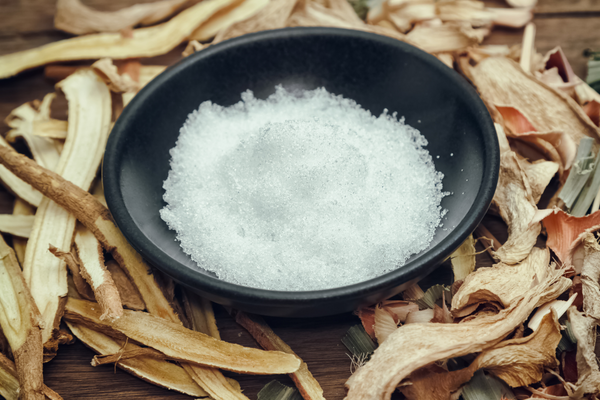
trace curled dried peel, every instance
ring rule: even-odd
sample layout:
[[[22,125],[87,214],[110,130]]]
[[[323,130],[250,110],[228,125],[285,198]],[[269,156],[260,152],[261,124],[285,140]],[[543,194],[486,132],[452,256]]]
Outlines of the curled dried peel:
[[[508,308],[494,315],[486,315],[458,324],[416,324],[404,325],[396,330],[375,352],[370,360],[353,375],[349,379],[345,384],[349,389],[346,400],[389,399],[399,382],[410,375],[414,371],[437,360],[460,356],[484,350],[498,343],[526,319],[542,298],[554,292],[553,288],[563,272],[559,270],[557,274],[551,273],[547,274],[545,279],[541,279]]]
[[[459,248],[452,253],[451,258],[452,267],[455,281],[464,280],[470,273],[474,271],[476,262],[476,256],[475,241],[472,234],[467,237],[467,238],[461,245]]]
[[[0,214],[0,231],[24,238],[28,238],[30,234],[33,225],[34,215],[22,215]]]
[[[106,12],[95,10],[84,5],[78,0],[59,0],[56,5],[57,9],[54,20],[54,24],[56,28],[73,34],[80,35],[98,32],[118,32],[125,29],[131,28],[139,24],[144,25],[149,25],[165,19],[181,9],[188,0],[165,0],[142,4],[138,4],[116,11],[110,12]]]
[[[575,307],[571,307],[568,311],[568,316],[571,326],[571,330],[577,340],[577,368],[578,378],[574,391],[581,396],[590,393],[596,393],[600,384],[600,372],[595,352],[596,336],[596,328],[598,321],[593,318],[580,313]]]
[[[280,351],[297,357],[293,350],[279,337],[277,336],[261,317],[240,312],[236,312],[235,317],[237,323],[244,327],[265,350],[271,350]],[[309,370],[307,364],[298,358],[301,363],[298,369],[289,375],[291,377],[302,396],[306,400],[324,400],[323,391],[320,385]]]
[[[295,372],[299,367],[301,362],[296,356],[280,352],[269,352],[245,347],[235,344],[224,342],[199,332],[189,330],[177,323],[171,322],[144,312],[125,310],[123,316],[107,325],[100,321],[100,313],[94,308],[94,304],[81,300],[69,299],[66,306],[65,318],[69,319],[71,314],[75,314],[86,319],[90,319],[95,324],[104,324],[107,328],[117,331],[138,342],[162,352],[168,357],[179,360],[184,360],[207,366],[245,373],[262,374],[287,373]]]
[[[116,59],[139,57],[149,57],[164,54],[183,42],[194,30],[219,10],[231,4],[235,0],[212,0],[202,2],[182,12],[167,22],[153,27],[136,29],[132,31],[131,37],[124,37],[118,33],[106,33],[94,34],[58,41],[44,46],[11,54],[0,56],[0,78],[6,78],[28,69],[54,62],[87,59],[97,59],[105,57]]]
[[[42,367],[43,355],[41,328],[42,320],[22,274],[20,267],[12,249],[0,237],[0,326],[12,350],[15,360],[16,370],[20,386],[20,396],[25,400],[44,400],[43,389],[43,371]]]
[[[82,69],[59,83],[69,103],[69,134],[55,172],[76,186],[87,190],[95,176],[103,154],[110,127],[111,111],[110,94],[107,87],[91,69]],[[49,243],[61,249],[70,249],[76,220],[74,216],[50,199],[44,197],[37,211],[26,251],[23,273],[45,322],[42,336],[50,358],[56,350],[55,335],[60,319],[63,298],[67,293],[67,273],[65,263],[48,252]]]
[[[102,58],[90,66],[103,78],[110,90],[116,93],[127,92],[137,92],[139,89],[139,83],[137,82],[127,73],[119,74],[117,67],[115,66],[110,58]]]
[[[548,210],[547,214],[542,221],[548,236],[546,244],[555,254],[562,263],[570,266],[573,262],[573,254],[578,244],[581,243],[581,236],[587,231],[592,231],[600,226],[600,211],[583,217],[574,217],[559,209]]]
[[[472,310],[472,306],[495,301],[505,308],[509,308],[525,294],[536,280],[545,280],[554,275],[555,271],[548,267],[550,260],[550,253],[548,249],[533,248],[529,256],[518,265],[497,264],[489,268],[480,268],[467,277],[458,291],[452,298],[452,311],[455,316],[464,316]],[[568,289],[572,282],[566,278],[557,278],[553,289],[556,296]]]
[[[536,205],[540,200],[542,195],[554,176],[560,170],[560,166],[557,162],[540,160],[534,162],[530,162],[523,158],[519,158],[518,161],[526,177],[530,184],[533,198]]]
[[[583,302],[583,311],[587,317],[591,317],[600,322],[600,247],[594,234],[589,232],[585,232],[580,239],[584,247],[584,257],[581,271],[581,275]]]
[[[202,390],[179,365],[155,358],[141,357],[118,361],[117,366],[130,373],[144,380],[165,388],[193,396],[198,397],[206,397],[207,393]],[[126,342],[121,340],[116,340],[100,332],[91,329],[81,324],[71,322],[67,321],[68,327],[79,340],[99,354],[111,354],[118,353]],[[125,345],[126,350],[139,348],[140,347],[130,342]]]
[[[522,71],[520,67],[510,59],[501,57],[488,57],[469,70],[469,75],[483,98],[494,104],[500,104],[515,107],[541,132],[566,132],[572,137],[577,145],[581,138],[588,136],[598,140],[598,129],[589,119],[577,104],[570,98],[545,85]]]

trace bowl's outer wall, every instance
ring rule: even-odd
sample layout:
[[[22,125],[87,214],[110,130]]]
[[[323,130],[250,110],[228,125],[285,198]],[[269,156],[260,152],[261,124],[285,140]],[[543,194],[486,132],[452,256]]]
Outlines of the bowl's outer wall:
[[[475,91],[457,74],[431,56],[413,47],[391,39],[367,33],[327,28],[296,28],[254,34],[213,46],[183,60],[159,76],[138,94],[120,117],[110,137],[103,168],[105,190],[108,203],[118,225],[131,243],[145,258],[178,281],[216,302],[265,315],[294,316],[315,316],[344,312],[397,293],[409,283],[427,275],[448,256],[476,226],[487,210],[495,189],[498,175],[499,155],[497,141],[490,117]],[[159,210],[164,206],[162,185],[168,174],[170,157],[168,150],[174,147],[181,127],[189,114],[207,99],[224,107],[239,102],[241,92],[251,89],[257,98],[266,98],[280,84],[289,89],[310,89],[325,87],[328,91],[354,100],[377,116],[387,109],[405,118],[406,123],[420,130],[429,142],[427,147],[438,170],[444,173],[444,190],[452,193],[443,199],[442,206],[449,211],[428,250],[411,258],[405,266],[382,277],[349,287],[316,292],[270,292],[223,283],[205,271],[199,272],[195,264],[181,249],[174,234],[159,217]]]

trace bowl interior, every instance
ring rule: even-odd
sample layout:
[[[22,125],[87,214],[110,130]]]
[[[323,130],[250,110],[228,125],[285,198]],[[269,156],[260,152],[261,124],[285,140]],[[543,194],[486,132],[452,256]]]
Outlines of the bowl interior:
[[[195,289],[212,300],[262,314],[309,316],[342,312],[398,292],[405,283],[427,275],[448,256],[477,225],[489,206],[496,186],[499,161],[498,145],[490,117],[475,91],[457,74],[432,56],[402,42],[369,33],[329,28],[292,28],[249,35],[210,47],[185,59],[162,74],[144,88],[126,108],[114,127],[108,144],[103,166],[103,176],[107,201],[117,223],[128,240],[150,262],[182,283]],[[438,170],[444,173],[444,190],[453,193],[442,200],[442,207],[448,211],[429,248],[413,257],[402,267],[379,278],[343,288],[311,292],[275,292],[237,286],[220,281],[198,267],[181,249],[174,234],[160,218],[159,211],[164,205],[162,184],[169,172],[169,153],[188,114],[206,100],[225,106],[239,102],[241,92],[251,89],[257,98],[265,98],[274,92],[276,84],[291,89],[310,89],[324,87],[330,92],[352,99],[377,116],[385,109],[405,117],[406,123],[420,130],[429,142],[427,147]]]

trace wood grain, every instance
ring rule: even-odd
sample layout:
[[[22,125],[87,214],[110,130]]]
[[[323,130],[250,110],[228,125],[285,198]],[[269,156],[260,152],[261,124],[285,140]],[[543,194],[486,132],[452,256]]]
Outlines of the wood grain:
[[[94,353],[80,343],[62,347],[57,358],[45,365],[45,382],[66,399],[189,399],[189,397],[153,386],[111,366],[91,367],[90,361]],[[269,324],[307,363],[309,368],[323,387],[326,399],[337,400],[345,397],[344,383],[350,374],[350,361],[340,340],[350,326],[359,323],[358,317],[349,314],[317,319],[300,319],[266,318]],[[540,0],[536,8],[537,46],[539,51],[546,51],[558,45],[562,46],[578,75],[584,77],[586,73],[586,59],[581,55],[585,48],[600,49],[600,0]],[[0,55],[37,46],[69,37],[69,35],[53,29],[54,0],[0,0]],[[53,83],[44,79],[42,70],[38,68],[0,82],[0,118],[4,119],[12,109],[25,102],[42,98],[44,94],[54,90]],[[220,307],[215,306],[217,318],[223,339],[249,346],[257,347],[250,335],[235,323]],[[293,385],[288,376],[248,376],[227,374],[239,380],[247,396],[254,398],[263,385],[275,378],[285,384]],[[522,30],[496,29],[486,43],[521,43]],[[130,4],[154,0],[87,0],[83,3],[104,10],[114,10]],[[494,217],[486,217],[484,223],[500,241],[506,240],[506,232],[502,221]],[[143,60],[144,63],[168,65],[180,58],[182,46],[167,55],[151,60]],[[452,275],[447,267],[442,267],[424,281],[424,285],[448,279]],[[11,212],[12,196],[0,188],[0,212]],[[478,263],[490,266],[491,260],[486,253],[478,255]],[[497,6],[505,6],[501,0],[490,1]],[[64,103],[56,108],[64,116]],[[1,126],[0,133],[4,133],[8,127]]]

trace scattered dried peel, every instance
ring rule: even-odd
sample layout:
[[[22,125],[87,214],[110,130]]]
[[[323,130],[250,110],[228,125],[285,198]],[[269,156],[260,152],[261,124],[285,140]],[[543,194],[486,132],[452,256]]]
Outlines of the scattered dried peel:
[[[535,204],[539,202],[546,188],[550,183],[552,179],[560,169],[560,165],[558,163],[551,161],[538,160],[534,162],[530,162],[523,158],[519,158],[518,162],[529,182]]]
[[[165,54],[188,38],[190,34],[215,13],[221,9],[230,5],[234,0],[211,0],[202,2],[182,12],[163,24],[147,28],[134,29],[129,37],[125,37],[119,33],[104,33],[82,36],[55,42],[36,48],[0,56],[0,78],[6,78],[28,69],[54,62],[88,59],[99,59],[105,57],[120,59],[136,57],[150,57]]]
[[[580,276],[582,285],[583,305],[583,311],[587,317],[591,317],[600,322],[600,246],[594,234],[586,232],[578,239],[582,242],[584,249],[584,258]]]
[[[554,300],[547,303],[539,307],[526,325],[535,332],[538,329],[544,316],[552,312],[555,313],[557,318],[560,318],[569,308],[573,303],[577,297],[577,293],[574,293],[567,301],[561,300]]]
[[[383,343],[391,333],[395,331],[398,327],[398,324],[390,312],[385,309],[381,307],[377,306],[374,311],[374,333],[377,340],[379,344]]]
[[[182,8],[187,2],[187,0],[165,0],[142,4],[137,4],[112,12],[106,12],[95,10],[82,4],[79,0],[58,0],[56,6],[56,11],[54,21],[54,25],[56,28],[72,34],[81,35],[99,32],[117,32],[134,27],[139,24],[144,25],[150,25],[163,20],[169,17]]]
[[[261,317],[237,311],[235,315],[236,322],[245,328],[265,350],[271,350],[283,352],[298,357],[287,344],[277,336]],[[319,399],[324,400],[322,388],[308,369],[308,365],[297,357],[301,363],[298,369],[292,373],[290,375],[300,393],[305,400],[315,400]]]
[[[406,2],[403,7],[394,10],[389,12],[386,17],[396,28],[399,32],[406,33],[411,29],[415,23],[436,18],[436,8],[435,4],[427,2]]]
[[[571,326],[571,330],[577,340],[577,367],[578,379],[574,391],[582,397],[586,394],[591,393],[597,393],[598,387],[600,387],[600,372],[595,352],[596,336],[596,328],[598,321],[593,318],[580,313],[575,307],[571,307],[568,311],[568,316]]]
[[[591,231],[600,226],[600,211],[583,217],[574,217],[559,209],[553,209],[549,213],[542,221],[547,233],[547,239],[546,244],[555,254],[562,263],[568,266],[572,264],[574,252],[578,244],[581,243],[580,237],[586,231]]]
[[[154,358],[146,357],[140,357],[118,361],[117,366],[130,373],[135,376],[159,386],[195,397],[204,397],[208,396],[185,372],[180,366],[172,363]],[[99,354],[111,354],[118,353],[123,347],[127,350],[140,348],[130,341],[125,345],[125,340],[116,340],[108,336],[80,324],[67,321],[68,327],[79,340]]]
[[[23,215],[1,214],[0,217],[0,232],[8,233],[22,238],[28,238],[30,234],[33,225],[34,215]]]
[[[487,315],[459,324],[411,324],[400,327],[377,349],[369,361],[349,378],[345,385],[349,388],[346,400],[389,399],[399,382],[416,370],[435,361],[482,351],[496,344],[525,320],[540,301],[554,291],[553,287],[561,277],[562,271],[558,271],[546,274],[546,279],[539,279],[536,284],[524,293],[522,298],[514,302],[512,306],[494,315]]]
[[[504,8],[487,8],[487,10],[493,14],[492,20],[495,26],[502,26],[514,28],[522,28],[526,26],[533,18],[533,13],[531,8],[525,8],[514,9]]]
[[[81,69],[59,83],[69,103],[69,134],[55,172],[76,186],[88,189],[95,177],[102,158],[110,127],[111,111],[110,93],[103,81],[90,69]],[[63,302],[62,298],[67,295],[67,273],[65,263],[48,252],[48,245],[52,244],[60,249],[70,249],[76,220],[74,216],[50,199],[44,198],[37,210],[33,227],[28,244],[23,269],[23,273],[45,322],[42,335],[48,358],[52,358],[55,354],[57,346],[54,335],[58,326]]]
[[[501,148],[499,180],[492,203],[498,210],[500,215],[508,227],[508,239],[498,251],[494,253],[496,259],[507,264],[517,263],[527,257],[536,242],[542,226],[535,217],[537,210],[536,203],[528,180],[518,161],[516,154],[506,148],[505,144]],[[500,143],[506,143],[506,137],[501,129],[496,125]]]
[[[500,263],[488,268],[480,268],[467,277],[458,291],[452,298],[452,311],[455,316],[465,316],[473,310],[473,306],[491,302],[495,302],[506,308],[513,306],[530,288],[535,281],[544,281],[555,274],[554,264],[548,267],[550,260],[550,253],[548,249],[533,248],[529,256],[518,265],[509,265]],[[565,278],[557,278],[550,295],[552,300],[569,288],[572,280]]]
[[[476,242],[471,233],[458,249],[454,251],[450,257],[455,281],[464,280],[469,274],[475,270],[476,260],[476,253],[475,244]]]
[[[43,351],[41,329],[42,319],[28,288],[13,250],[0,238],[0,326],[12,350],[14,356],[17,374],[20,385],[20,398],[27,400],[44,400],[43,389]]]
[[[211,337],[205,334],[187,329],[180,324],[140,311],[125,310],[122,317],[113,321],[110,325],[104,324],[100,319],[100,312],[94,308],[94,304],[81,300],[69,299],[66,306],[65,319],[77,322],[84,322],[89,321],[96,326],[104,325],[105,329],[118,331],[131,339],[164,353],[167,357],[178,360],[183,360],[204,365],[242,373],[263,374],[292,373],[299,368],[301,363],[298,357],[280,352],[259,350],[225,342]]]
[[[507,58],[499,57],[490,57],[481,61],[477,66],[470,68],[469,75],[483,98],[493,104],[498,104],[515,107],[541,132],[566,132],[571,136],[577,145],[582,137],[590,136],[598,141],[598,127],[594,126],[582,109],[569,97],[545,85],[522,71],[518,64]]]

